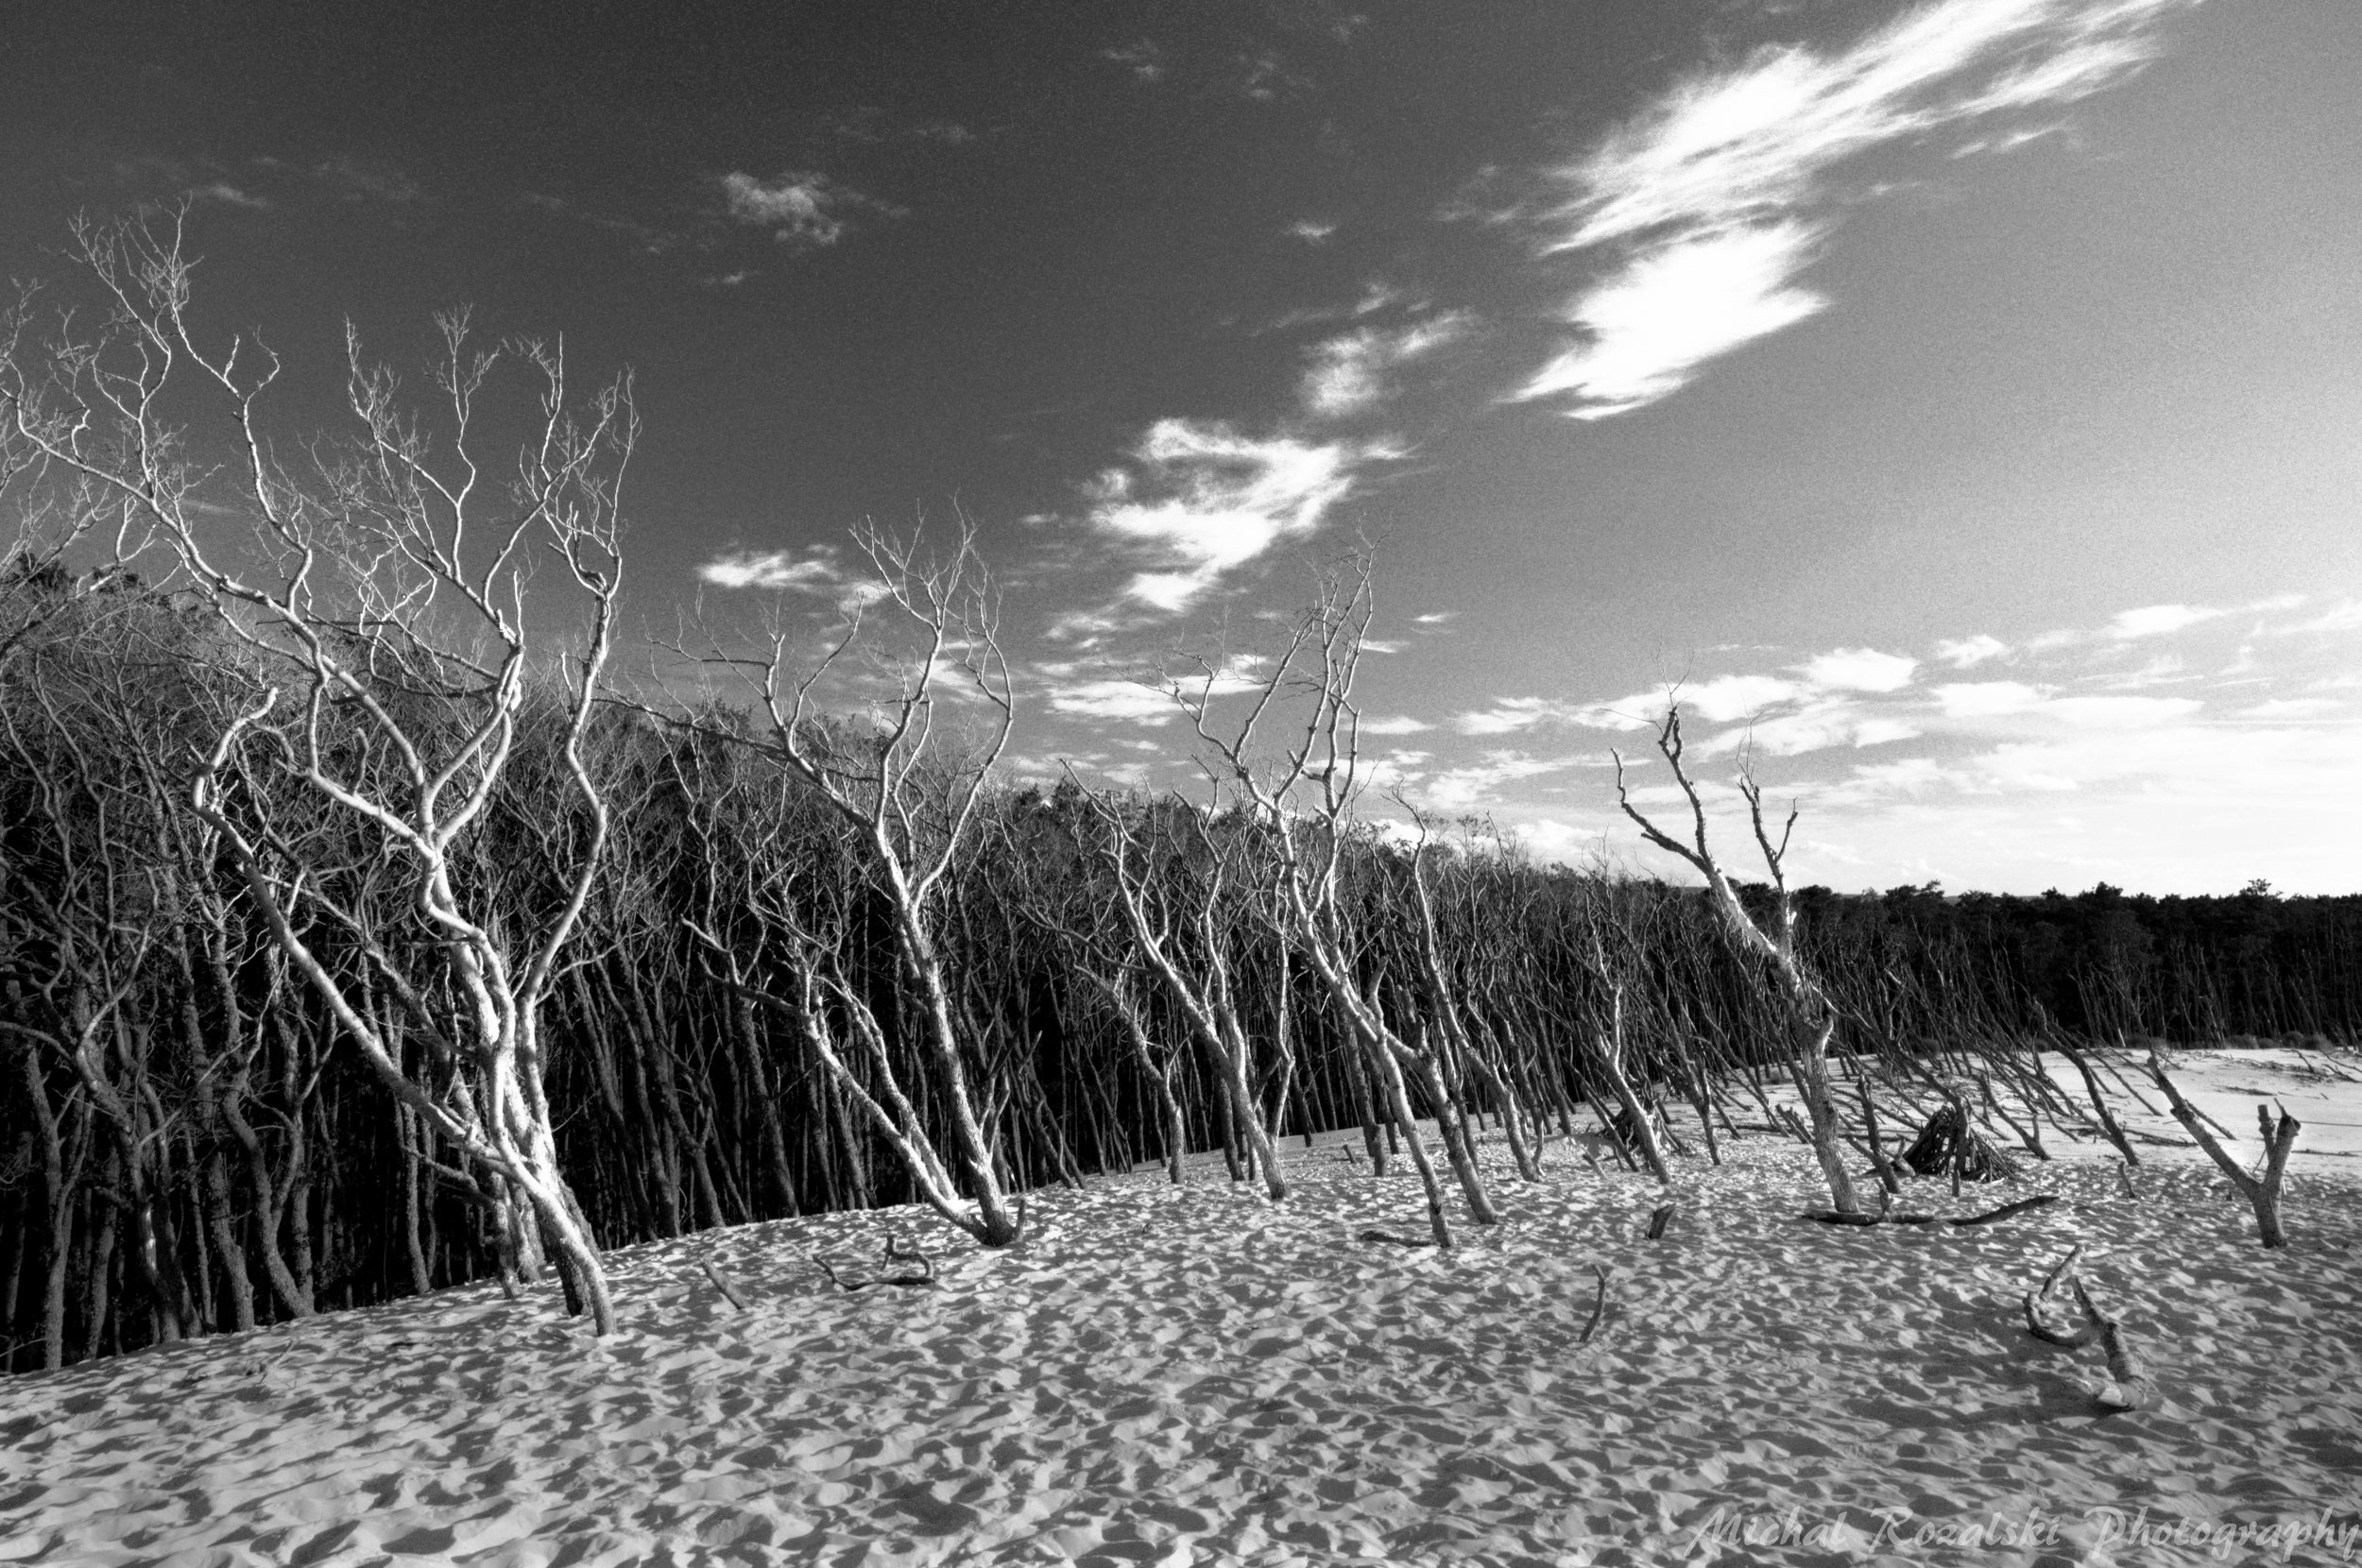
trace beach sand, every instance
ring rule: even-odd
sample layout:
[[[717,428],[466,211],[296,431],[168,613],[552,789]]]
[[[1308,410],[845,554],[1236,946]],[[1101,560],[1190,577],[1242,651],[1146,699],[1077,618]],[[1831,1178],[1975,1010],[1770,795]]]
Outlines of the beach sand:
[[[1346,1135],[1290,1147],[1294,1197],[1275,1208],[1201,1160],[1178,1190],[1150,1170],[1034,1194],[1026,1241],[987,1254],[915,1209],[773,1221],[612,1254],[624,1332],[594,1342],[545,1287],[513,1304],[487,1286],[0,1383],[0,1560],[85,1563],[1243,1563],[2074,1562],[2362,1561],[2362,1539],[2217,1538],[2223,1526],[2362,1525],[2362,1195],[2354,1185],[2362,1079],[2243,1053],[2184,1053],[2177,1081],[2255,1151],[2251,1088],[2278,1095],[2309,1125],[2290,1169],[2286,1251],[2260,1251],[2251,1210],[2194,1151],[2154,1147],[2128,1198],[2105,1145],[2066,1143],[2015,1185],[1912,1186],[1906,1207],[1959,1216],[2042,1191],[2064,1201],[1989,1226],[1834,1228],[1797,1218],[1826,1202],[1808,1150],[1764,1135],[1742,1138],[1710,1167],[1693,1125],[1671,1189],[1551,1145],[1543,1184],[1519,1183],[1491,1137],[1484,1144],[1507,1221],[1461,1231],[1455,1253],[1360,1239],[1365,1228],[1425,1234],[1415,1176],[1373,1177]],[[2101,1353],[2043,1346],[2024,1331],[2019,1300],[2077,1242],[2084,1279],[2149,1362],[2161,1390],[2152,1408],[2100,1414]],[[840,1291],[813,1258],[873,1273],[889,1229],[939,1260],[933,1287]],[[735,1311],[696,1267],[713,1257],[749,1298]],[[1612,1271],[1606,1311],[1587,1344],[1599,1265]],[[1661,1202],[1677,1209],[1662,1240],[1642,1239]]]

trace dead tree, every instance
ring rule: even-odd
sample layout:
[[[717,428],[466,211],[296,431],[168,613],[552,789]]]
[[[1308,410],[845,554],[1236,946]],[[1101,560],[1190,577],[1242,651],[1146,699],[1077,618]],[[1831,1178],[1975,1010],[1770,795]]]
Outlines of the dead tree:
[[[2186,1100],[2168,1075],[2162,1058],[2153,1049],[2148,1061],[2151,1076],[2169,1102],[2172,1115],[2251,1205],[2258,1220],[2261,1244],[2268,1250],[2287,1245],[2281,1219],[2280,1205],[2286,1163],[2302,1124],[2280,1106],[2278,1119],[2260,1102],[2255,1106],[2265,1156],[2259,1173],[2249,1173],[2209,1131],[2201,1114]]]
[[[269,349],[242,338],[202,349],[188,318],[192,267],[177,227],[80,230],[82,257],[106,292],[112,314],[95,336],[66,335],[51,348],[44,376],[11,364],[7,391],[18,432],[53,462],[108,488],[163,536],[182,573],[272,675],[197,767],[192,802],[301,978],[391,1094],[500,1177],[520,1206],[511,1215],[529,1257],[539,1250],[526,1212],[557,1257],[561,1280],[604,1334],[616,1321],[595,1239],[558,1166],[546,1080],[541,1008],[599,867],[608,817],[579,752],[609,651],[618,592],[621,486],[638,428],[627,382],[611,382],[577,404],[559,347],[518,345],[538,384],[537,406],[508,485],[488,485],[477,461],[477,399],[504,354],[471,349],[464,314],[440,317],[445,353],[434,375],[440,432],[400,398],[392,372],[368,366],[349,331],[347,397],[358,434],[300,475],[275,461],[260,408],[282,366]],[[535,684],[555,679],[563,694],[565,746],[586,827],[556,908],[533,930],[517,930],[472,888],[461,869],[508,763]],[[237,782],[255,756],[272,775],[299,782],[376,842],[400,873],[410,908],[392,930],[292,855]],[[163,422],[183,371],[221,407],[232,462],[217,469],[193,456],[190,436]],[[579,602],[578,639],[560,661],[538,641],[551,605],[526,588],[543,555]],[[372,989],[393,997],[405,1030],[427,1044],[427,1068],[414,1072],[368,997]],[[321,922],[364,959],[359,978],[334,968],[307,932]],[[219,527],[225,511],[248,524],[243,538]]]
[[[1437,1113],[1439,1133],[1471,1217],[1479,1225],[1498,1222],[1489,1193],[1451,1114],[1451,1102],[1435,1058],[1408,1045],[1389,1021],[1379,999],[1378,976],[1362,977],[1354,953],[1358,944],[1339,891],[1345,853],[1357,831],[1350,813],[1361,787],[1353,689],[1371,609],[1367,563],[1362,561],[1346,584],[1328,583],[1288,637],[1263,678],[1227,682],[1246,707],[1242,718],[1226,724],[1214,715],[1224,672],[1208,661],[1189,680],[1168,680],[1167,690],[1188,715],[1203,746],[1216,798],[1253,824],[1267,862],[1268,917],[1340,1010],[1384,1096],[1427,1192],[1431,1231],[1439,1247],[1452,1245],[1442,1188],[1415,1125],[1405,1073],[1415,1074]],[[1267,761],[1261,754],[1260,729],[1267,721],[1277,722],[1292,698],[1306,705],[1278,756]]]
[[[1155,833],[1120,801],[1093,794],[1087,797],[1099,829],[1094,847],[1109,879],[1115,906],[1138,963],[1187,1027],[1218,1072],[1226,1116],[1244,1138],[1272,1202],[1285,1202],[1289,1190],[1270,1124],[1253,1089],[1253,1046],[1241,1019],[1237,978],[1223,938],[1222,911],[1233,898],[1243,858],[1256,846],[1242,835],[1221,833],[1184,802],[1152,817],[1184,817],[1190,826],[1189,841]],[[1195,974],[1185,969],[1175,927],[1186,927],[1194,940]],[[1165,876],[1153,878],[1139,862],[1145,851],[1168,868]],[[1185,866],[1194,874],[1183,888],[1174,889],[1174,868]]]
[[[969,530],[964,525],[949,559],[922,563],[912,545],[869,529],[856,536],[877,574],[874,584],[842,601],[843,620],[820,657],[799,673],[789,630],[775,620],[757,654],[707,654],[704,666],[737,673],[759,706],[762,729],[751,739],[715,717],[671,714],[672,723],[729,742],[752,746],[807,787],[846,827],[890,923],[898,969],[950,1147],[938,1153],[892,1059],[881,1023],[836,959],[834,935],[807,929],[794,945],[797,995],[788,1003],[823,1065],[901,1159],[926,1202],[985,1247],[1011,1246],[1021,1235],[1020,1214],[998,1171],[974,1087],[938,931],[942,884],[971,827],[987,774],[1006,743],[1014,712],[1007,664],[998,641],[997,603]],[[884,608],[909,639],[867,692],[869,710],[861,720],[830,724],[818,708],[822,687],[861,642],[871,605]],[[963,702],[984,722],[982,740],[962,747],[939,704]],[[853,1071],[832,1031],[841,1022],[871,1065],[868,1082]],[[727,948],[716,932],[700,932],[710,951]]]
[[[1688,806],[1693,823],[1693,842],[1686,844],[1665,833],[1632,803],[1621,755],[1615,755],[1618,805],[1650,843],[1687,862],[1703,878],[1724,929],[1737,946],[1771,968],[1786,1004],[1791,1037],[1789,1065],[1810,1120],[1811,1142],[1838,1212],[1858,1212],[1859,1206],[1846,1160],[1841,1119],[1828,1076],[1826,1056],[1839,1021],[1835,1006],[1796,950],[1796,912],[1785,879],[1784,863],[1797,812],[1791,810],[1775,844],[1764,821],[1760,789],[1747,770],[1740,771],[1739,789],[1748,805],[1754,837],[1772,881],[1775,903],[1769,930],[1750,913],[1709,846],[1706,813],[1697,787],[1684,766],[1679,704],[1673,704],[1658,728],[1656,743]]]
[[[1395,798],[1412,818],[1416,835],[1408,861],[1416,934],[1418,965],[1429,1003],[1452,1058],[1483,1080],[1497,1108],[1515,1164],[1522,1179],[1538,1182],[1542,1175],[1527,1141],[1523,1114],[1508,1076],[1466,1026],[1462,987],[1455,979],[1444,954],[1428,869],[1434,852],[1429,817],[1398,793]],[[1453,859],[1464,874],[1471,856],[1464,851]]]

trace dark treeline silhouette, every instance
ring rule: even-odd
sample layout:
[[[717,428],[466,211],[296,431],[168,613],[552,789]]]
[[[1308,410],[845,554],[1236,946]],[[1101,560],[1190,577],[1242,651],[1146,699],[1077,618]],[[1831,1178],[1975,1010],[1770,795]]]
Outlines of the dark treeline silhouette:
[[[627,381],[572,392],[561,351],[530,342],[480,352],[454,315],[421,406],[349,342],[348,434],[276,441],[261,412],[279,367],[266,349],[194,331],[180,234],[134,225],[77,231],[103,303],[38,350],[22,318],[0,336],[0,491],[13,526],[0,554],[0,1367],[25,1371],[485,1279],[554,1282],[598,1333],[616,1325],[605,1251],[757,1219],[920,1202],[987,1248],[1021,1239],[1029,1188],[1218,1150],[1226,1175],[1286,1202],[1285,1142],[1342,1129],[1371,1169],[1415,1172],[1433,1244],[1500,1218],[1494,1182],[1542,1180],[1542,1147],[1596,1116],[1611,1133],[1583,1144],[1659,1176],[1748,1125],[1810,1141],[1840,1215],[1860,1218],[1848,1167],[1863,1151],[1886,1183],[1876,1115],[1999,1122],[2040,1158],[2043,1119],[2080,1134],[2088,1115],[2040,1070],[2045,1043],[2355,1031],[2357,900],[2234,899],[1789,895],[1753,780],[1742,779],[1770,885],[1737,885],[1715,858],[1671,712],[1656,742],[1693,808],[1687,837],[1648,836],[1702,874],[1704,889],[1534,863],[1483,823],[1366,817],[1353,688],[1371,608],[1366,560],[1329,582],[1250,683],[1230,663],[1164,682],[1209,789],[1192,799],[996,777],[1016,702],[971,536],[937,558],[874,533],[860,538],[874,573],[817,653],[787,622],[669,657],[640,690],[612,682],[624,473],[638,429]],[[207,457],[170,414],[207,410],[222,450]],[[1511,1176],[1475,1157],[1477,1131],[1498,1131]],[[515,457],[498,486],[477,452],[497,438]],[[1700,1150],[1658,1112],[1686,1102]]]
[[[501,1178],[385,1088],[298,978],[252,895],[191,804],[191,778],[262,674],[201,604],[19,571],[7,580],[0,683],[0,1313],[14,1371],[535,1269],[537,1246],[505,1219]],[[909,1099],[916,1142],[956,1145],[875,866],[813,787],[760,748],[614,707],[594,718],[588,755],[615,825],[573,946],[544,1003],[549,1096],[562,1169],[603,1248],[769,1217],[919,1201],[914,1174],[860,1102],[891,1080]],[[936,895],[935,932],[970,1093],[1001,1184],[1011,1191],[1218,1149],[1233,1180],[1266,1180],[1275,1141],[1355,1126],[1381,1168],[1400,1149],[1383,1067],[1292,943],[1271,898],[1276,849],[1252,812],[1087,789],[988,788]],[[1707,1139],[1737,1118],[1776,1123],[1759,1091],[1785,1053],[1775,996],[1691,889],[1535,864],[1471,823],[1416,844],[1345,820],[1339,825],[1339,939],[1365,999],[1434,1076],[1407,1075],[1415,1114],[1451,1128],[1511,1115],[1528,1145],[1669,1094],[1695,1105]],[[2104,887],[2076,897],[1800,893],[1802,947],[1841,1006],[1837,1050],[1911,1065],[1934,1107],[1947,1052],[1989,1069],[2048,1036],[2353,1034],[2362,898],[2133,898]],[[432,943],[377,845],[258,757],[232,785],[317,886],[309,948],[364,997],[405,1060],[429,1078],[436,1042],[375,979],[365,946]],[[546,925],[567,895],[565,843],[589,829],[564,764],[565,704],[543,692],[526,704],[515,756],[456,874],[515,929]],[[330,714],[334,748],[368,748],[357,716]]]

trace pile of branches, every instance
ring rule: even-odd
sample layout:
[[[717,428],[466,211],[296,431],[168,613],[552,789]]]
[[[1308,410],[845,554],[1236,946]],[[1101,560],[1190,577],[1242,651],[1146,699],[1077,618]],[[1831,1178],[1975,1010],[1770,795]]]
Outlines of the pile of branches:
[[[1991,1141],[1974,1130],[1964,1107],[1955,1103],[1937,1112],[1901,1156],[1904,1164],[1920,1176],[1954,1175],[1964,1183],[2017,1179],[2018,1167]]]

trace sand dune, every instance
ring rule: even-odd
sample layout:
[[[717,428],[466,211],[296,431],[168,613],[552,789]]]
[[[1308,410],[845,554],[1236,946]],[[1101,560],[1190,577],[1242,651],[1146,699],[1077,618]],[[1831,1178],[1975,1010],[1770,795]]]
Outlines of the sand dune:
[[[1011,1253],[981,1253],[913,1210],[756,1225],[616,1255],[625,1333],[593,1343],[546,1292],[514,1305],[486,1287],[0,1385],[0,1559],[83,1563],[1199,1562],[2127,1561],[2362,1561],[2362,1336],[2355,1293],[2362,1203],[2335,1154],[2295,1166],[2286,1252],[2261,1253],[2251,1215],[2206,1166],[2159,1160],[2129,1200],[2104,1162],[2036,1164],[2022,1185],[1913,1192],[1910,1206],[1956,1215],[2040,1190],[2067,1201],[1989,1227],[1840,1230],[1795,1218],[1823,1201],[1806,1150],[1757,1137],[1679,1169],[1668,1236],[1640,1238],[1661,1189],[1635,1173],[1594,1173],[1558,1145],[1540,1186],[1520,1184],[1489,1145],[1509,1221],[1447,1255],[1357,1240],[1368,1226],[1419,1233],[1415,1177],[1373,1178],[1340,1138],[1292,1152],[1300,1195],[1277,1209],[1201,1167],[1180,1190],[1145,1172],[1036,1195],[1029,1239]],[[2096,1414],[2100,1355],[2038,1345],[2022,1329],[2018,1297],[2077,1241],[2086,1279],[2150,1358],[2163,1392],[2154,1409]],[[872,1270],[889,1227],[940,1259],[932,1287],[836,1290],[813,1254]],[[2261,1063],[2188,1060],[2222,1121],[2253,1133],[2235,1091]],[[2326,1520],[2354,1537],[2217,1540],[2205,1531]],[[749,1311],[728,1307],[694,1264],[705,1251],[748,1290]],[[2306,1082],[2307,1108],[2353,1110],[2355,1086]],[[1597,1263],[1613,1270],[1609,1310],[1587,1345]]]

